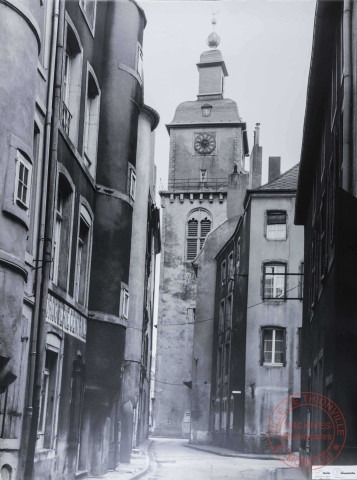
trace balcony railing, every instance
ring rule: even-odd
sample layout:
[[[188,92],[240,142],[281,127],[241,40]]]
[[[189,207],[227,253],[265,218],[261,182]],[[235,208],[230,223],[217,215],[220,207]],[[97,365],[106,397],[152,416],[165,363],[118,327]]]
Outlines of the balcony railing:
[[[228,187],[228,181],[227,177],[223,178],[216,178],[208,179],[204,181],[200,181],[196,179],[180,179],[170,180],[168,183],[168,189],[171,190],[181,191],[200,190],[213,190],[217,191],[222,190],[226,190]]]
[[[64,102],[62,102],[62,114],[61,123],[64,130],[67,134],[68,135],[69,135],[70,127],[70,123],[72,118],[72,114],[70,112],[68,108]]]

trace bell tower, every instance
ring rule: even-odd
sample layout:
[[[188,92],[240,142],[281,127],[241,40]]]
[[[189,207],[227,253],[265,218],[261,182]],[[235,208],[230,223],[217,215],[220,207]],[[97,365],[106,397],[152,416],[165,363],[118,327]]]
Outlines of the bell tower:
[[[191,402],[191,388],[194,377],[192,370],[192,356],[193,328],[196,297],[196,279],[192,264],[200,252],[209,233],[227,219],[228,175],[235,171],[244,171],[244,160],[248,153],[246,126],[239,114],[236,102],[224,97],[224,82],[228,74],[222,53],[217,48],[221,40],[214,30],[207,39],[209,50],[202,53],[197,64],[199,75],[199,85],[197,100],[182,103],[177,108],[172,122],[166,125],[170,138],[168,189],[160,192],[163,222],[158,323],[153,431],[154,435],[188,437],[190,430]],[[215,27],[215,17],[212,22]]]

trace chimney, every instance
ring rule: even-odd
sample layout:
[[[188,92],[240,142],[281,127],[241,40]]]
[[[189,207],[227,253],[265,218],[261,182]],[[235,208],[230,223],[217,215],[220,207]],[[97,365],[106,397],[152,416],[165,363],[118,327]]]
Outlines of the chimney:
[[[248,187],[249,179],[249,174],[242,172],[244,171],[238,172],[237,164],[235,162],[233,173],[228,175],[228,182],[227,205],[227,218],[230,219],[238,216],[243,214],[243,203],[246,191]]]
[[[281,169],[280,165],[281,161],[281,157],[269,157],[269,163],[268,178],[268,182],[271,182],[277,179],[281,174]]]
[[[255,189],[261,187],[262,167],[262,148],[259,144],[260,130],[260,123],[257,123],[255,127],[254,134],[254,143],[250,158],[250,171],[249,188]]]

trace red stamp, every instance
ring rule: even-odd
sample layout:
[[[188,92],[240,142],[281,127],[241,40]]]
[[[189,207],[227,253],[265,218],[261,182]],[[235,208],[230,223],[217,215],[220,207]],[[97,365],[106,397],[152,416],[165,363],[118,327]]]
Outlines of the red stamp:
[[[338,457],[344,446],[346,439],[346,423],[342,413],[338,406],[326,396],[312,392],[300,392],[286,398],[278,404],[270,416],[268,426],[268,437],[271,448],[277,457],[289,467],[302,470],[318,469],[330,464]]]

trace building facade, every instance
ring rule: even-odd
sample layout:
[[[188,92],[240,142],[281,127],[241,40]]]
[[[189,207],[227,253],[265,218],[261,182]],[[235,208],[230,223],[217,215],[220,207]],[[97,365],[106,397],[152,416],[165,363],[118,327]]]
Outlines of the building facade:
[[[1,2],[2,85],[1,114],[3,122],[1,167],[2,171],[1,254],[1,329],[3,333],[1,345],[0,439],[1,445],[0,470],[5,479],[69,479],[87,472],[98,476],[119,464],[123,394],[122,382],[126,357],[138,357],[143,367],[136,372],[141,419],[148,416],[148,373],[142,373],[150,357],[155,254],[159,251],[159,222],[154,200],[153,132],[158,122],[158,114],[143,102],[143,33],[146,23],[145,14],[135,1],[109,2],[59,0],[38,2]],[[130,338],[126,347],[126,333],[134,315],[130,309],[131,280],[145,300],[134,298],[134,305],[141,305],[142,315],[132,323],[143,331],[141,338]],[[139,245],[140,259],[131,254],[132,238],[140,235],[139,228],[144,229],[144,237]],[[130,279],[130,270],[138,267],[137,279]],[[140,206],[135,207],[137,193]]]
[[[297,198],[295,222],[305,227],[305,271],[302,340],[304,352],[302,360],[302,391],[315,392],[326,396],[338,405],[345,419],[347,430],[346,444],[333,465],[344,465],[355,464],[357,439],[355,399],[357,390],[356,377],[353,373],[357,362],[356,347],[357,331],[355,321],[357,306],[354,288],[354,272],[357,265],[356,245],[357,236],[356,213],[356,182],[357,174],[356,151],[356,50],[355,39],[357,28],[357,2],[327,2],[317,1],[314,34],[304,128]],[[307,463],[328,447],[324,439],[314,442],[302,441],[300,446],[301,460]],[[316,421],[319,415],[316,410],[305,408],[302,412],[304,420]]]
[[[239,115],[236,103],[224,97],[224,81],[228,73],[221,53],[217,48],[220,38],[213,32],[207,42],[212,49],[203,53],[197,66],[199,73],[199,91],[196,101],[185,102],[177,107],[173,121],[167,126],[170,137],[169,179],[168,190],[160,192],[162,204],[162,245],[158,323],[158,340],[157,344],[153,425],[153,435],[188,437],[190,431],[192,364],[193,318],[196,305],[196,282],[191,263],[202,248],[207,234],[226,220],[227,178],[235,163],[239,171],[243,169],[247,148],[246,127]]]
[[[193,366],[195,370],[192,397],[192,416],[191,443],[210,443],[248,453],[272,453],[267,437],[269,416],[282,399],[300,391],[300,369],[299,344],[302,310],[301,271],[303,259],[303,229],[293,225],[298,165],[280,176],[280,157],[269,157],[269,183],[260,187],[262,158],[258,125],[255,135],[255,143],[251,157],[251,176],[249,183],[253,188],[247,190],[247,182],[239,184],[241,175],[237,172],[231,174],[229,182],[237,186],[228,218],[231,224],[229,229],[224,225],[210,234],[201,253],[193,263],[197,273],[198,291],[194,335]],[[207,268],[215,279],[207,285]],[[217,242],[209,237],[218,237],[220,228],[222,242]],[[298,445],[288,445],[296,450]]]

